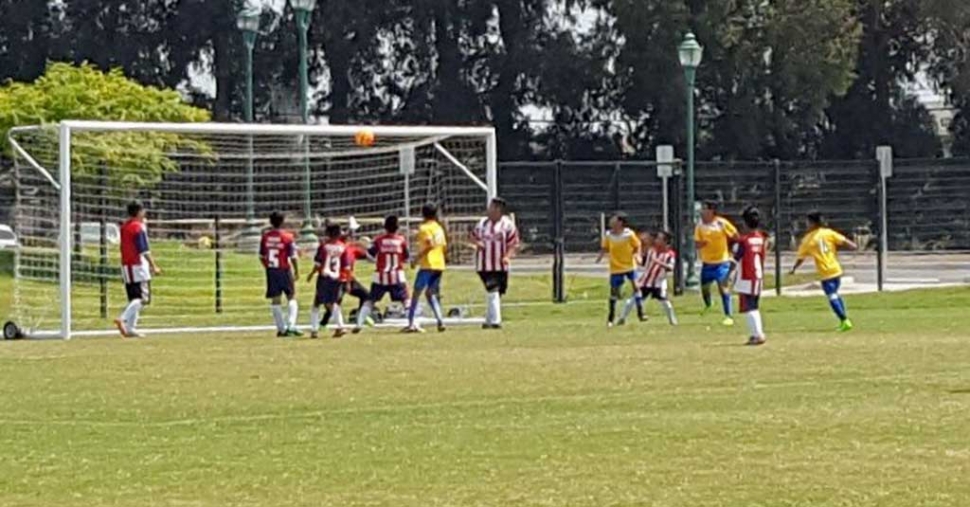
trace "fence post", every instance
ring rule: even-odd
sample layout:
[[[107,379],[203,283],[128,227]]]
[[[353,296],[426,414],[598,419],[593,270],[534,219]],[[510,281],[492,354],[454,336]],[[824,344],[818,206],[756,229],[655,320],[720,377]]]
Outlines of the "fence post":
[[[223,263],[221,243],[221,225],[220,216],[217,214],[214,219],[214,236],[213,247],[215,251],[215,313],[223,313],[223,282],[222,277],[223,267]]]
[[[562,160],[557,160],[554,167],[552,191],[553,223],[554,252],[553,273],[553,300],[557,303],[566,303],[565,286],[565,270],[564,221],[564,200],[562,168],[563,164]]]
[[[107,201],[106,197],[107,179],[107,168],[103,163],[100,167],[99,178],[100,178],[99,191],[99,222],[100,227],[99,248],[99,269],[100,313],[101,319],[106,319],[108,315],[107,309],[108,303],[107,281],[108,271],[107,236],[106,225],[107,227]]]
[[[618,161],[614,166],[613,176],[611,183],[611,191],[612,211],[618,211],[621,209],[620,186],[621,166]]]
[[[781,244],[782,225],[781,214],[782,195],[781,188],[781,163],[779,159],[774,159],[773,164],[774,188],[774,204],[772,213],[774,224],[773,230],[775,239],[774,243],[775,263],[775,288],[776,294],[780,296],[782,293],[782,280],[783,274]]]
[[[670,202],[669,195],[669,180],[673,173],[673,167],[674,153],[673,146],[669,145],[661,145],[656,147],[657,175],[662,181],[663,230],[670,231],[669,209]]]
[[[678,296],[683,295],[685,291],[686,281],[684,275],[684,260],[687,256],[683,250],[684,246],[684,231],[683,222],[685,217],[684,208],[684,186],[683,169],[682,164],[678,164],[674,173],[674,178],[675,186],[672,201],[672,206],[674,210],[673,233],[675,244],[675,249],[679,257],[675,264],[674,277],[675,286],[674,293]]]
[[[876,157],[879,163],[878,186],[879,204],[878,208],[879,220],[879,237],[877,261],[877,282],[879,292],[884,290],[886,264],[887,264],[888,246],[888,180],[893,174],[893,151],[891,146],[879,146],[876,150]]]

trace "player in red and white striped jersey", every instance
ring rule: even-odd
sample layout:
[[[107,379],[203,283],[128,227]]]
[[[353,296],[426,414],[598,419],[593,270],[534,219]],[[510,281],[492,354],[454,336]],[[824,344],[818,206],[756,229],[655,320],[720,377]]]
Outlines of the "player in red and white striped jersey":
[[[359,333],[376,304],[389,294],[392,301],[402,303],[406,309],[410,304],[406,275],[404,270],[410,256],[407,238],[398,233],[399,227],[399,220],[397,216],[392,215],[385,218],[384,224],[385,234],[375,238],[367,252],[369,258],[375,262],[376,267],[370,291],[370,296],[358,313],[354,333]]]
[[[735,254],[735,270],[737,274],[735,289],[740,295],[740,305],[741,311],[746,317],[750,333],[748,345],[762,345],[766,340],[759,308],[764,279],[764,263],[769,241],[767,235],[760,230],[760,213],[758,209],[753,207],[748,207],[743,212],[742,217],[747,230],[738,242]]]
[[[501,297],[507,292],[510,263],[518,248],[520,241],[516,226],[506,214],[507,204],[504,199],[496,197],[489,204],[487,214],[474,228],[471,235],[476,251],[476,269],[487,291],[486,321],[482,328],[487,329],[500,329],[502,325],[501,308]]]
[[[671,325],[677,325],[677,319],[672,304],[669,300],[667,293],[667,279],[669,274],[675,267],[677,256],[676,251],[670,247],[671,233],[664,231],[656,233],[653,239],[653,246],[644,253],[644,270],[636,283],[641,292],[643,301],[653,298],[659,301]]]

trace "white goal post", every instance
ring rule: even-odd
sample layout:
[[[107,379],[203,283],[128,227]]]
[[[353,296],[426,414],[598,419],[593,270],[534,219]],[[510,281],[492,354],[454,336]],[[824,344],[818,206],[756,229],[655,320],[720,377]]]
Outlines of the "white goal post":
[[[89,336],[111,333],[111,322],[126,302],[118,262],[117,227],[125,218],[125,204],[136,199],[146,204],[151,248],[164,273],[153,281],[153,303],[142,318],[148,333],[271,329],[262,271],[255,253],[258,236],[272,210],[287,214],[287,228],[298,232],[302,275],[309,272],[318,231],[326,220],[345,223],[353,216],[364,237],[379,234],[386,214],[399,215],[404,230],[412,232],[425,202],[438,203],[449,237],[449,261],[459,266],[472,264],[466,236],[498,189],[496,132],[490,127],[281,125],[251,124],[64,121],[57,125],[16,127],[7,135],[14,161],[17,198],[13,225],[21,241],[15,255],[14,304],[15,322],[26,336],[39,338]],[[455,276],[455,290],[444,289],[444,304],[463,317],[472,291],[465,277]],[[300,280],[297,290],[304,316],[314,289]],[[369,287],[373,268],[360,264],[356,277]],[[373,134],[373,144],[361,145],[356,137],[364,131]]]

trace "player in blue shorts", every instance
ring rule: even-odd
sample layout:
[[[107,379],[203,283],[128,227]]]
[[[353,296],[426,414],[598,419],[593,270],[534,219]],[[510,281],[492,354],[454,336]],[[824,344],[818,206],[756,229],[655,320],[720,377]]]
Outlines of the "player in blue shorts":
[[[696,226],[694,235],[696,244],[702,264],[701,279],[701,290],[706,312],[712,308],[711,286],[717,283],[722,299],[722,308],[725,316],[722,323],[726,326],[732,326],[734,322],[732,316],[732,300],[730,284],[730,276],[733,264],[730,245],[740,237],[734,225],[727,219],[717,215],[717,204],[711,201],[705,201],[703,206],[701,222]]]

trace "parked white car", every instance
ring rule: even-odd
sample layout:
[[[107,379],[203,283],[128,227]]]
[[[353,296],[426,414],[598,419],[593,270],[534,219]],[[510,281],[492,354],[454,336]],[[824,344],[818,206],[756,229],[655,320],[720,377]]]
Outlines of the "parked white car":
[[[19,245],[18,237],[11,227],[6,225],[0,224],[0,250],[9,249],[16,249]]]
[[[88,245],[95,244],[100,244],[101,231],[99,222],[82,222],[80,228],[81,243]],[[114,223],[105,223],[105,237],[108,244],[117,245],[120,240],[120,230],[118,225]]]

